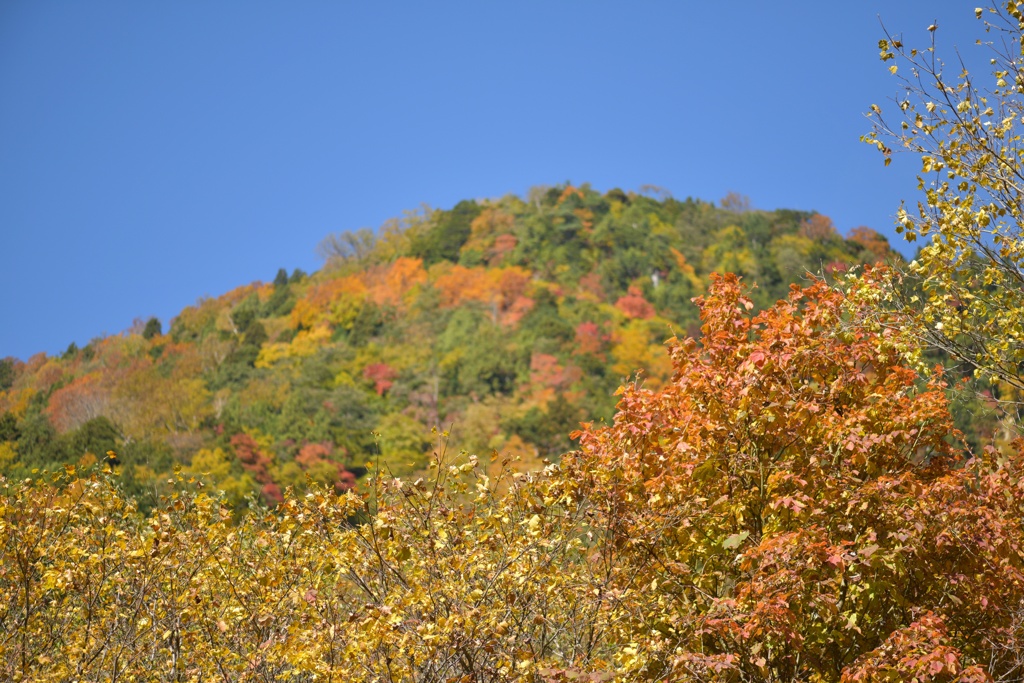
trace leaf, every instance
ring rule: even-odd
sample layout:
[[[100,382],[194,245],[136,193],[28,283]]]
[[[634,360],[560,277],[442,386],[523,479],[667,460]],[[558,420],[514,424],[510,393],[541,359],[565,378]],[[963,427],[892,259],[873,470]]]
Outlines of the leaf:
[[[723,548],[729,550],[738,548],[749,535],[750,532],[744,531],[728,536],[722,543]]]

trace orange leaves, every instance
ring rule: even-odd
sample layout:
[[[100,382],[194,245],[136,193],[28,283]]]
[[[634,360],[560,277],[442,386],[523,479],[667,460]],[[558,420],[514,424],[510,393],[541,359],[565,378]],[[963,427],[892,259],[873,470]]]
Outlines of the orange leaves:
[[[803,221],[800,226],[799,234],[815,242],[824,242],[837,236],[837,232],[831,219],[827,216],[820,214],[815,214]]]
[[[402,306],[418,287],[427,282],[427,274],[421,258],[403,257],[398,258],[391,264],[370,269],[361,274],[361,279],[368,289],[370,298],[378,305]]]
[[[513,252],[518,243],[518,238],[512,234],[503,234],[497,236],[489,253],[489,260],[494,263],[499,263],[509,254]]]
[[[338,493],[343,493],[354,488],[356,483],[354,475],[343,466],[335,457],[335,449],[332,443],[310,443],[303,446],[295,457],[295,461],[311,479],[323,485],[331,487]]]
[[[579,368],[572,365],[564,366],[558,362],[557,357],[549,354],[535,353],[531,355],[530,370],[530,384],[524,388],[524,392],[529,402],[541,405],[546,405],[555,398],[556,394],[563,393],[582,377],[582,373]]]
[[[482,268],[467,268],[456,264],[434,280],[434,287],[440,292],[442,305],[446,307],[455,307],[466,301],[489,303],[497,298],[496,284],[492,271]]]
[[[267,678],[310,675],[339,680],[448,680],[585,679],[614,675],[621,680],[952,681],[1013,680],[1014,658],[1024,652],[1024,517],[1019,507],[1024,454],[970,456],[957,447],[941,384],[927,384],[900,363],[893,336],[847,325],[847,301],[821,283],[791,290],[790,298],[757,315],[736,276],[722,276],[699,302],[705,336],[672,342],[673,374],[661,390],[624,386],[613,425],[577,432],[581,450],[563,455],[562,464],[492,482],[502,466],[481,466],[476,456],[434,457],[428,474],[404,478],[425,455],[422,423],[396,412],[376,424],[383,465],[403,478],[378,477],[366,502],[346,491],[352,480],[330,442],[304,443],[292,462],[275,463],[268,437],[238,433],[229,440],[243,469],[260,483],[265,500],[279,502],[273,515],[252,515],[230,529],[219,509],[203,498],[179,498],[151,518],[149,530],[122,542],[94,543],[83,559],[108,551],[109,573],[76,574],[6,559],[21,549],[33,508],[0,498],[0,509],[18,510],[18,525],[0,512],[4,560],[0,591],[38,596],[36,612],[15,622],[40,643],[48,624],[65,627],[45,600],[60,597],[68,614],[83,614],[86,592],[64,590],[65,581],[104,581],[120,590],[145,585],[150,608],[128,631],[152,635],[132,641],[159,660],[179,632],[192,677],[214,677],[210,663],[230,652],[242,669]],[[562,391],[579,377],[563,358],[535,349],[530,362],[531,381],[543,391]],[[382,394],[394,371],[381,360],[360,366]],[[602,348],[602,330],[592,322],[576,327],[577,344]],[[162,574],[157,586],[121,569],[149,559]],[[192,467],[230,470],[223,452],[199,452]],[[307,478],[326,485],[293,499],[279,489]],[[633,319],[637,349],[650,349],[651,321]],[[84,540],[98,531],[92,518],[66,525]],[[48,538],[49,559],[72,552],[73,543]],[[172,597],[182,595],[203,607],[184,612]],[[0,667],[21,661],[0,646]],[[138,618],[110,610],[104,623]],[[500,414],[509,404],[478,405]],[[471,269],[438,272],[472,278]],[[22,566],[40,567],[11,581]],[[39,524],[40,534],[65,527]],[[611,352],[622,361],[622,338]]]
[[[865,226],[861,226],[850,229],[846,239],[859,245],[874,258],[875,261],[883,261],[887,258],[891,251],[890,246],[887,239],[876,231]]]
[[[92,372],[77,378],[73,381],[57,390],[51,395],[45,412],[53,425],[62,433],[78,427],[90,420],[106,414],[111,402],[110,388],[105,385],[99,372]]]
[[[771,669],[779,679],[833,678],[839,669],[830,648],[866,654],[848,680],[981,680],[960,652],[986,652],[1010,623],[1007,611],[998,615],[988,605],[1020,605],[1024,597],[1024,540],[1020,513],[1005,496],[1017,464],[987,470],[954,445],[956,435],[940,383],[922,384],[915,372],[901,365],[895,336],[847,326],[842,295],[819,283],[792,290],[790,298],[755,316],[736,276],[715,277],[709,294],[699,299],[704,337],[672,344],[676,376],[658,392],[625,387],[614,426],[580,433],[580,452],[566,457],[567,476],[577,478],[616,526],[624,571],[642,585],[679,586],[681,607],[659,617],[674,622],[681,641],[699,643],[700,658],[715,653],[756,678]],[[901,654],[873,659],[867,653],[887,639]],[[938,616],[911,626],[904,617],[929,611]],[[939,624],[951,625],[938,641]],[[675,567],[666,583],[665,567]]]
[[[514,324],[532,305],[532,301],[525,295],[531,279],[531,273],[525,269],[517,266],[498,268],[467,267],[443,264],[430,271],[436,274],[432,284],[440,293],[442,307],[456,307],[472,301],[490,306],[497,317],[497,322],[508,325]]]
[[[655,313],[655,309],[643,296],[639,289],[635,287],[630,287],[627,295],[619,298],[616,302],[615,307],[623,313],[628,319],[649,319],[654,317]]]
[[[564,189],[560,194],[555,205],[560,205],[574,197],[584,201],[585,197],[583,192],[579,189],[571,185],[567,184]]]
[[[290,315],[292,327],[298,329],[312,329],[322,324],[348,329],[353,323],[367,299],[378,305],[400,307],[405,305],[418,288],[427,281],[427,274],[419,258],[400,257],[390,264],[367,269],[356,275],[348,275],[327,280],[311,287],[304,297],[297,301]]]

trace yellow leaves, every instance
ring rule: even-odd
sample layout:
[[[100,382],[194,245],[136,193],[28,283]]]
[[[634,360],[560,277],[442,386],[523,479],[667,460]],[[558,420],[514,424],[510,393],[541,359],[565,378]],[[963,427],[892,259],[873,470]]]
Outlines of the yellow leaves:
[[[924,137],[898,126],[887,129],[879,120],[872,135],[864,137],[875,145],[881,136],[891,137],[922,158],[922,177],[918,188],[924,193],[915,216],[901,210],[898,227],[910,240],[927,233],[936,241],[923,250],[913,271],[926,276],[922,286],[923,294],[913,307],[914,328],[923,342],[935,345],[969,364],[979,376],[1000,377],[1019,384],[1018,364],[1024,360],[1024,346],[1009,333],[1024,319],[1024,300],[1019,285],[1020,261],[1004,255],[1005,246],[1021,244],[1021,206],[1024,195],[1019,183],[1024,166],[1015,146],[1022,136],[1016,130],[1022,119],[1012,74],[1019,73],[1024,53],[1014,48],[1007,54],[992,56],[993,85],[987,90],[963,68],[952,81],[944,78],[932,63],[900,55],[923,76],[917,83],[911,83],[905,101],[909,110],[923,109],[932,117],[926,120],[907,115],[914,128],[929,133]],[[1019,38],[1022,27],[1014,20],[1002,25],[998,10],[992,7],[992,26]],[[945,170],[946,182],[930,186],[923,174]],[[994,294],[976,302],[970,298],[980,283]],[[948,116],[936,102],[950,102],[956,112]],[[1006,5],[1011,17],[1019,10],[1013,2]],[[971,302],[957,305],[955,315],[950,313],[950,302]],[[975,17],[981,18],[985,8],[974,8]],[[999,254],[991,245],[1000,245]]]
[[[612,352],[615,362],[612,367],[612,371],[621,377],[631,376],[639,369],[643,371],[656,382],[661,383],[670,373],[670,362],[655,331],[657,325],[656,321],[634,320],[615,334]]]
[[[0,471],[8,471],[9,467],[18,460],[17,443],[12,441],[0,441]]]
[[[878,46],[880,51],[879,55],[881,60],[884,62],[894,59],[895,55],[890,49],[890,44],[888,40],[883,39],[878,41]]]
[[[254,365],[259,368],[269,368],[284,359],[309,357],[313,355],[330,340],[332,333],[329,327],[325,325],[321,325],[310,330],[300,330],[291,341],[286,343],[279,342],[265,345],[261,348]]]

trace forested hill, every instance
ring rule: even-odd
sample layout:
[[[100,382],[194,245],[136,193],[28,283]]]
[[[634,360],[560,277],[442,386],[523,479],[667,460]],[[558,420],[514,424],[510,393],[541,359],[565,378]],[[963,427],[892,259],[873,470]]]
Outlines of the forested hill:
[[[155,319],[122,334],[99,339],[55,357],[0,361],[0,473],[21,477],[36,469],[93,461],[114,449],[126,489],[147,504],[176,465],[226,491],[237,502],[258,491],[268,503],[279,499],[284,486],[304,487],[307,477],[343,488],[353,485],[366,462],[379,460],[400,475],[419,469],[441,437],[431,429],[450,430],[449,449],[515,451],[530,459],[559,455],[571,446],[567,436],[580,422],[611,418],[617,386],[642,368],[641,381],[657,386],[671,370],[662,342],[674,334],[697,334],[697,311],[690,300],[704,292],[712,272],[734,271],[756,287],[751,296],[758,306],[770,305],[808,272],[830,274],[856,264],[897,257],[881,235],[862,227],[841,236],[827,217],[809,212],[752,210],[736,196],[718,206],[703,201],[616,190],[601,194],[584,185],[534,189],[528,196],[461,202],[450,210],[424,210],[389,222],[380,229],[329,236],[321,246],[327,265],[313,275],[280,271],[272,283],[246,285],[183,310],[166,329]]]

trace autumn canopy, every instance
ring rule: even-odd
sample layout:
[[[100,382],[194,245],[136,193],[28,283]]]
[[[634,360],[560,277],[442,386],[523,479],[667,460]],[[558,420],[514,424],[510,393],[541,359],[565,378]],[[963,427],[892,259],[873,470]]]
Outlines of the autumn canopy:
[[[536,201],[464,202],[405,227],[328,240],[332,269],[312,278],[288,277],[188,309],[165,338],[158,323],[110,344],[117,352],[69,350],[66,365],[44,359],[31,368],[1,365],[0,465],[23,476],[0,477],[0,679],[14,681],[366,681],[567,683],[573,681],[967,683],[1024,681],[1024,441],[1020,437],[1024,255],[1020,121],[1024,121],[1024,5],[1011,1],[977,14],[988,32],[1010,38],[993,59],[995,87],[986,91],[966,70],[946,76],[932,49],[914,50],[892,36],[881,42],[881,60],[905,66],[896,124],[872,107],[877,129],[864,138],[889,158],[892,143],[922,156],[922,180],[937,173],[917,212],[900,211],[902,229],[931,240],[911,264],[862,265],[890,254],[880,235],[862,228],[841,239],[824,216],[725,208],[568,187],[550,189]],[[53,460],[60,469],[25,469],[59,429],[72,451],[84,443],[161,444],[149,454],[189,452],[188,465],[157,474],[153,459]],[[613,420],[581,424],[568,453],[554,453],[584,397],[600,397],[605,366],[628,376],[641,364],[655,370],[620,387]],[[773,303],[742,274],[781,273],[815,254],[836,256],[827,270]],[[473,432],[462,451],[442,432],[428,464],[409,462],[431,451],[420,420],[437,419],[446,400]],[[685,291],[700,315],[660,353],[650,339]],[[683,250],[698,214],[717,226],[696,270]],[[774,270],[758,271],[754,234],[769,237]],[[519,434],[532,434],[535,459],[525,464],[504,453],[526,444]],[[989,408],[998,427],[982,429],[964,405]],[[351,458],[372,448],[384,456],[358,470]]]
[[[970,454],[957,442],[941,384],[923,383],[902,363],[896,334],[865,331],[844,296],[817,282],[756,316],[736,276],[723,276],[699,302],[703,337],[672,343],[675,377],[660,391],[626,387],[614,426],[584,429],[580,449],[538,473],[497,475],[476,458],[438,456],[430,480],[408,481],[377,477],[371,498],[324,490],[285,500],[274,513],[248,516],[236,525],[220,502],[181,480],[163,511],[142,522],[108,477],[67,474],[57,482],[9,482],[2,506],[3,671],[8,680],[143,679],[158,670],[167,680],[573,680],[585,675],[594,680],[1013,680],[1024,645],[1024,519],[1020,505],[1021,452]]]

